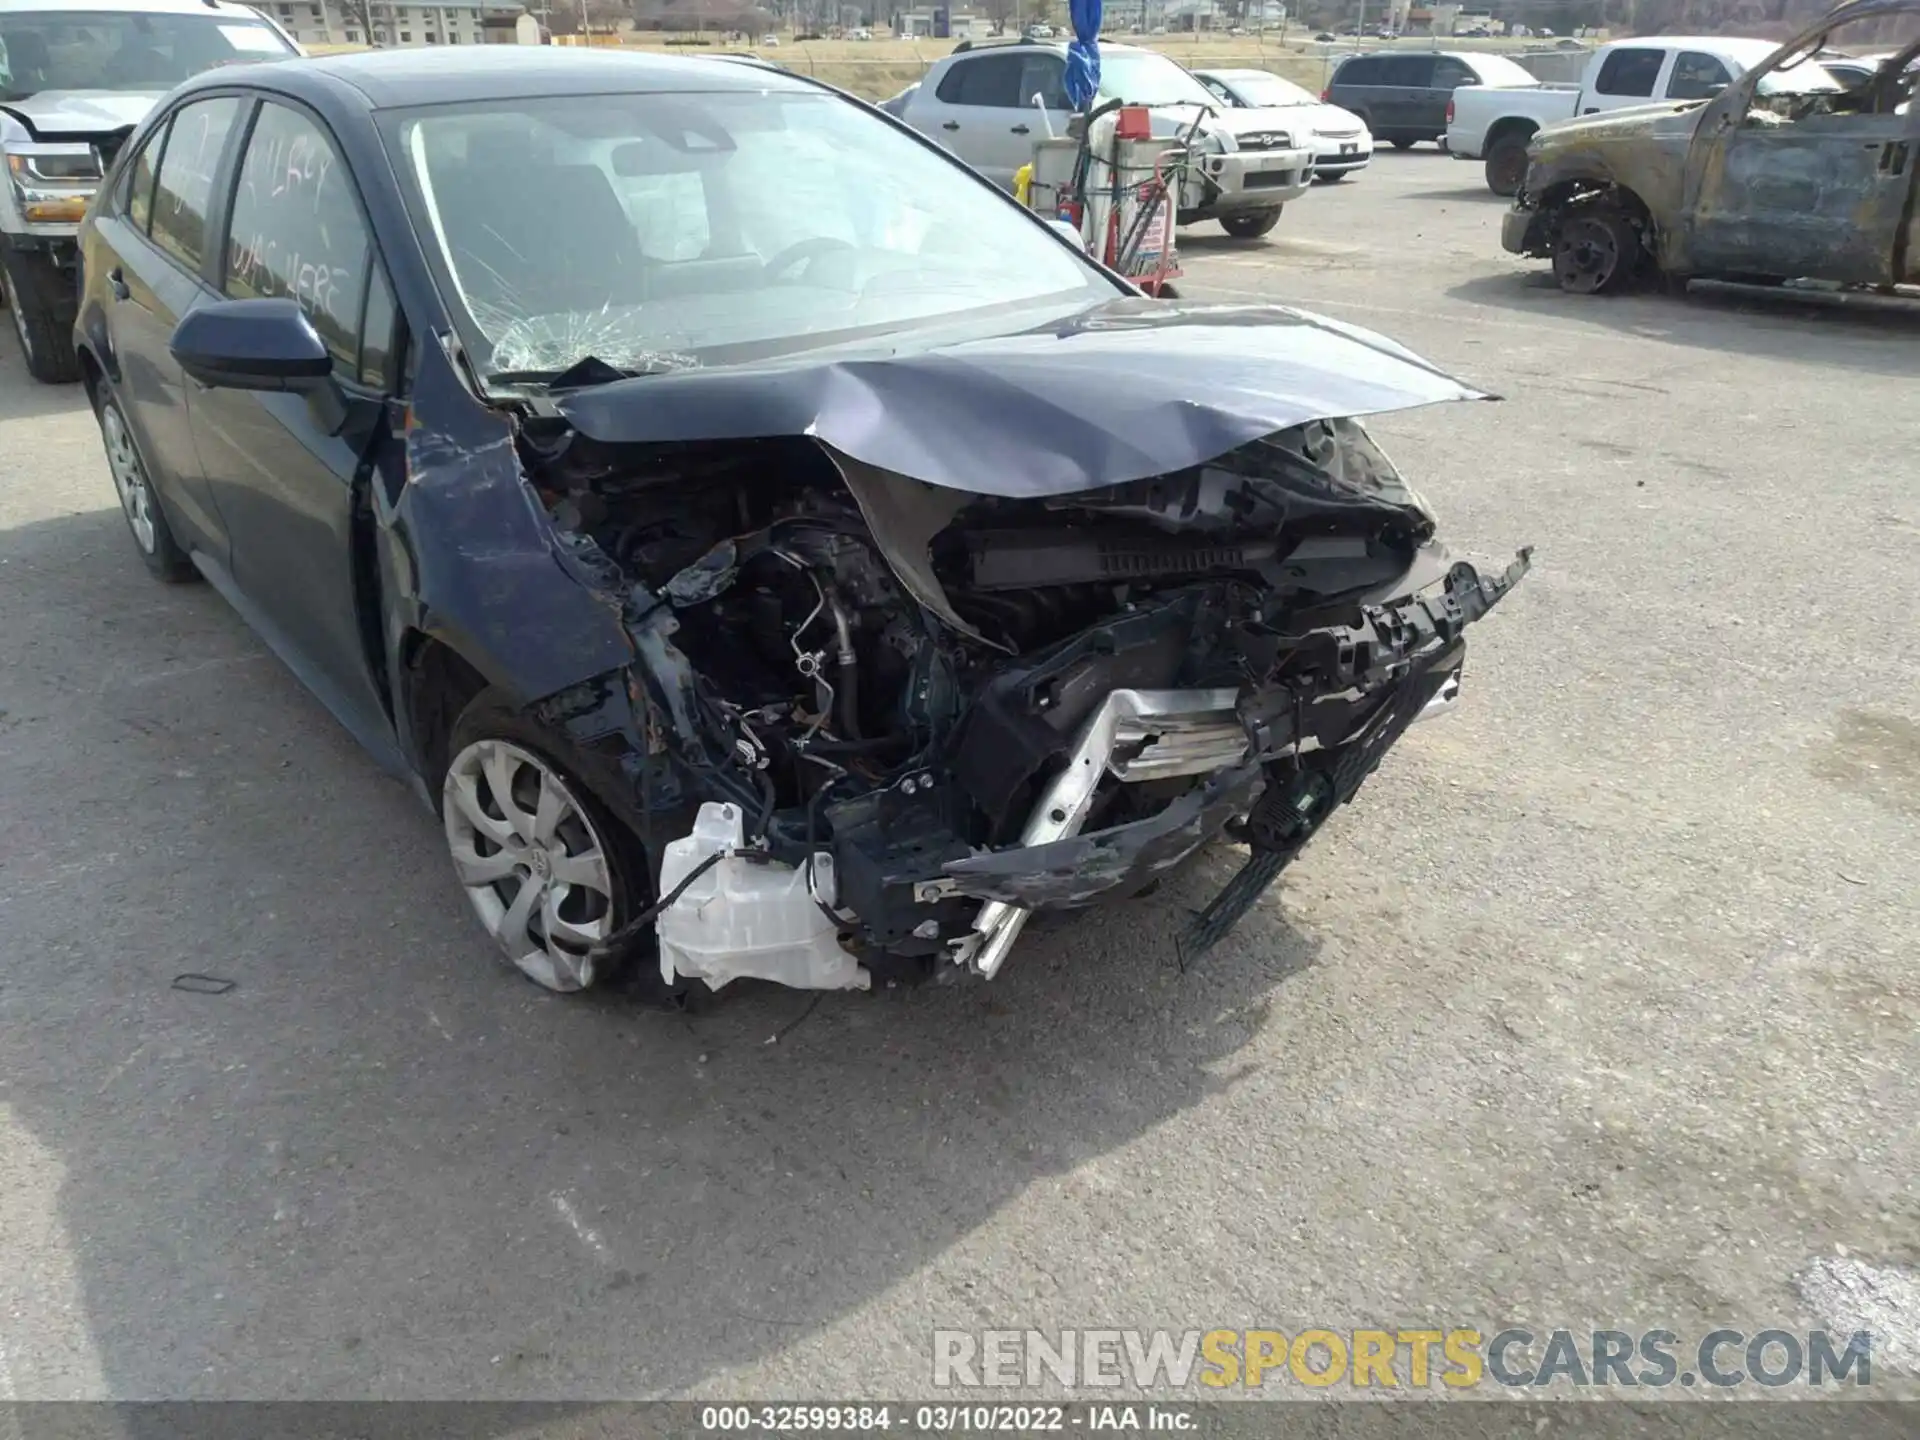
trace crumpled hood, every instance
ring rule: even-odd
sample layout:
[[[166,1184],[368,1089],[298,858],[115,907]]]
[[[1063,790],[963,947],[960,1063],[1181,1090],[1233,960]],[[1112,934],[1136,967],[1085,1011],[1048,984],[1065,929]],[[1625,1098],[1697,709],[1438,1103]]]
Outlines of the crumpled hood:
[[[623,380],[559,396],[556,408],[583,436],[610,444],[810,436],[857,461],[937,486],[1009,498],[1059,495],[1143,479],[1204,463],[1261,437],[1313,420],[1366,416],[1446,401],[1492,398],[1449,376],[1384,336],[1303,311],[1272,305],[1224,305],[1121,297],[1040,329],[886,355],[682,371]]]
[[[46,91],[0,105],[40,135],[106,135],[137,126],[167,92],[163,90],[131,92],[105,91]]]

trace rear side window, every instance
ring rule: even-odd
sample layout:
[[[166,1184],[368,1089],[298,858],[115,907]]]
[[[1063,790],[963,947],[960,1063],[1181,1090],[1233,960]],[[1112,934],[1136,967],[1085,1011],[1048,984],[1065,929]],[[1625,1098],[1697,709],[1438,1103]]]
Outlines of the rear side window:
[[[1019,86],[1025,59],[1018,55],[991,55],[955,64],[943,78],[937,91],[937,98],[943,102],[956,105],[1010,108],[1020,105]]]
[[[1699,52],[1682,52],[1676,59],[1668,89],[1669,97],[1679,99],[1698,99],[1709,98],[1731,83],[1732,77],[1727,68],[1718,58]]]
[[[1462,61],[1449,57],[1439,57],[1434,63],[1432,86],[1452,90],[1462,85],[1476,85],[1480,83],[1480,76]]]
[[[1366,85],[1379,83],[1380,65],[1377,60],[1368,57],[1352,59],[1344,63],[1336,73],[1333,83],[1339,85]]]
[[[1021,70],[1016,93],[1018,103],[1031,105],[1033,94],[1041,94],[1043,106],[1051,110],[1066,110],[1071,108],[1064,91],[1064,61],[1056,55],[1045,53],[1028,57]]]
[[[1620,96],[1651,97],[1664,59],[1664,52],[1658,49],[1630,48],[1615,51],[1604,61],[1595,87],[1601,93]]]
[[[304,310],[345,375],[357,378],[362,308],[372,259],[369,235],[353,186],[328,137],[305,115],[279,104],[265,103],[248,140],[232,204],[224,290],[232,298],[291,298]]]
[[[187,104],[174,114],[159,165],[150,218],[150,234],[154,242],[192,270],[199,270],[208,248],[207,219],[217,174],[242,103],[237,97],[226,96]]]
[[[1381,63],[1385,74],[1380,83],[1395,87],[1426,88],[1434,84],[1434,58],[1430,56],[1404,55],[1384,57]]]

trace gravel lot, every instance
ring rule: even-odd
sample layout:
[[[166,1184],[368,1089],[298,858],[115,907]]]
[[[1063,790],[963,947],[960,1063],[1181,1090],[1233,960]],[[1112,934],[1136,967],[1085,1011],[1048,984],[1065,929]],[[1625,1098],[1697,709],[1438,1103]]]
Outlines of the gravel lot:
[[[1185,238],[1191,294],[1294,301],[1383,331],[1507,398],[1388,419],[1375,427],[1463,550],[1488,559],[1537,545],[1536,573],[1476,631],[1460,712],[1415,732],[1236,935],[1190,974],[1173,964],[1176,917],[1226,877],[1221,857],[1154,900],[1025,938],[997,982],[825,999],[775,1044],[809,997],[756,989],[691,1018],[546,997],[495,962],[451,878],[434,819],[374,768],[208,589],[150,583],[124,532],[81,392],[33,387],[0,344],[0,1397],[920,1395],[936,1326],[1664,1326],[1681,1332],[1852,1323],[1857,1273],[1896,1298],[1880,1325],[1911,1328],[1918,1260],[1920,937],[1920,510],[1912,432],[1920,315],[1730,295],[1572,299],[1503,254],[1479,171],[1423,147],[1297,202],[1267,242],[1239,245],[1206,225]],[[238,980],[217,998],[168,988],[183,970]]]

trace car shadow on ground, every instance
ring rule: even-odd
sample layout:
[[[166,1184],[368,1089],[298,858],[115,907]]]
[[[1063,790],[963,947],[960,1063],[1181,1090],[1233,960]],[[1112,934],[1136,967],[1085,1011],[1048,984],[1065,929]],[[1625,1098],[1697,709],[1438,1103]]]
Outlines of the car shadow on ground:
[[[1745,355],[1772,351],[1801,360],[1899,376],[1920,376],[1920,302],[1870,295],[1835,295],[1696,282],[1683,294],[1665,292],[1651,286],[1616,295],[1582,296],[1561,291],[1544,261],[1538,269],[1479,275],[1449,288],[1446,294],[1473,304],[1595,326],[1664,342]]]
[[[931,1355],[929,1325],[987,1323],[967,1237],[1032,1190],[1081,1205],[1097,1233],[1123,1232],[1129,1190],[1157,1183],[1129,1146],[1233,1084],[1279,988],[1315,954],[1270,897],[1220,948],[1184,972],[1174,960],[1177,928],[1228,876],[1241,851],[1208,852],[1151,898],[1028,931],[996,981],[818,996],[744,985],[695,1015],[541,993],[496,961],[452,880],[435,818],[373,765],[205,587],[149,584],[112,509],[0,531],[0,573],[33,580],[0,595],[0,786],[10,954],[26,958],[0,989],[10,1065],[1,1113],[13,1220],[34,1233],[34,1344],[12,1355],[20,1398],[46,1384],[45,1351],[64,1357],[57,1384],[131,1396],[613,1398],[681,1391],[792,1345],[906,1286],[897,1350],[874,1359],[872,1383],[897,1389]],[[1001,1295],[1027,1294],[1019,1260],[1000,1257],[989,1272]],[[236,984],[220,995],[174,988],[188,971]],[[1106,1185],[1069,1173],[1098,1156]]]

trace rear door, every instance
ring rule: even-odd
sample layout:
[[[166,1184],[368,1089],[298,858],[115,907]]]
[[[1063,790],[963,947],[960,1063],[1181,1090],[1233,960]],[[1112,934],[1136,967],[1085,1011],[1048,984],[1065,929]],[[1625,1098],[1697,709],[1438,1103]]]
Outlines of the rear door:
[[[96,223],[109,268],[104,276],[105,331],[115,370],[114,385],[144,461],[166,500],[196,534],[190,542],[224,564],[223,526],[204,482],[191,431],[189,385],[169,349],[177,320],[213,294],[203,278],[209,250],[207,227],[218,174],[236,138],[243,100],[224,94],[180,106],[148,139],[129,170],[124,199],[102,209]]]
[[[1381,71],[1381,86],[1377,91],[1383,98],[1376,112],[1383,116],[1381,124],[1396,139],[1417,138],[1444,133],[1446,100],[1451,91],[1436,90],[1434,77],[1436,57],[1430,55],[1395,54],[1377,57]]]
[[[384,399],[395,389],[396,306],[355,182],[329,133],[315,115],[277,98],[259,104],[240,157],[227,214],[219,279],[227,299],[289,298],[298,303],[334,356],[334,380],[354,419],[343,427],[324,399],[293,393],[213,389],[194,396],[194,434],[231,541],[233,579],[263,634],[347,727],[378,753],[392,748],[391,731],[377,665],[377,601],[371,590],[367,521],[368,464],[389,433]]]
[[[1611,51],[1603,61],[1592,88],[1582,93],[1579,103],[1579,114],[1589,114],[1647,103],[1660,92],[1659,85],[1669,59],[1669,52],[1659,47],[1628,46]]]
[[[1020,92],[1027,56],[1015,47],[956,57],[938,83],[920,126],[926,134],[967,163],[1002,185],[1011,185],[1014,171],[1029,157],[1009,161],[1020,138],[1011,132],[1022,123]]]

